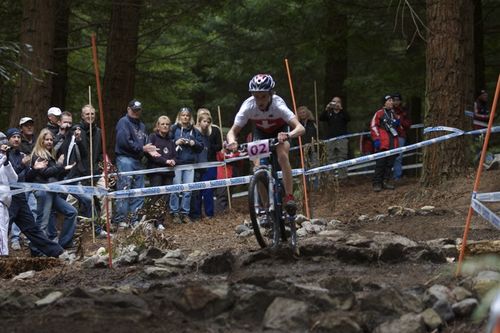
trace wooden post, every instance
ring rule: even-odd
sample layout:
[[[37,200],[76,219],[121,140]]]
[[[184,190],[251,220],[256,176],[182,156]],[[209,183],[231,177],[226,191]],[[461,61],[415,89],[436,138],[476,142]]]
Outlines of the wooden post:
[[[224,142],[224,138],[222,124],[221,111],[220,106],[217,106],[218,116],[219,120],[219,124],[221,136],[222,143]],[[227,193],[228,199],[229,209],[232,210],[232,199],[230,190],[230,186],[227,186]],[[228,174],[227,167],[225,160],[226,159],[225,157],[224,146],[223,149],[223,159],[224,163],[225,175],[226,179],[228,178]]]

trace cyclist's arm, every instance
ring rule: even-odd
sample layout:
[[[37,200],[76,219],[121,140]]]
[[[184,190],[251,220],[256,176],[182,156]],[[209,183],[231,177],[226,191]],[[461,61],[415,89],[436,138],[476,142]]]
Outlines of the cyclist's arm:
[[[288,133],[290,139],[296,138],[305,134],[305,129],[303,125],[298,121],[297,117],[293,117],[288,123],[288,124],[292,129],[293,130]]]
[[[227,134],[227,140],[228,146],[232,146],[231,145],[236,143],[237,145],[237,140],[236,140],[242,128],[236,125],[233,125]],[[227,147],[231,149],[235,149],[238,147]]]

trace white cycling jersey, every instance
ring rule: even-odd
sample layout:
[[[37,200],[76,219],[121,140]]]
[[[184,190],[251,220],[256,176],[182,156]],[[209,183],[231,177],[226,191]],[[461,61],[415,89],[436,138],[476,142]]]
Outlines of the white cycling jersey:
[[[254,121],[256,128],[265,133],[275,133],[295,117],[294,113],[290,110],[283,99],[277,95],[273,95],[271,103],[267,111],[261,111],[258,107],[253,96],[250,97],[243,102],[235,118],[235,125],[242,128],[247,124],[249,120]]]

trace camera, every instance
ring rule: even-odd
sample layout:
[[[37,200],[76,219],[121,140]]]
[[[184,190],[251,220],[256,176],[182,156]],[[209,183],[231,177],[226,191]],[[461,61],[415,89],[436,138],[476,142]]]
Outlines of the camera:
[[[386,129],[395,137],[399,135],[398,134],[397,130],[393,127],[392,122],[393,121],[388,120],[385,118],[384,117],[383,122],[384,124]]]

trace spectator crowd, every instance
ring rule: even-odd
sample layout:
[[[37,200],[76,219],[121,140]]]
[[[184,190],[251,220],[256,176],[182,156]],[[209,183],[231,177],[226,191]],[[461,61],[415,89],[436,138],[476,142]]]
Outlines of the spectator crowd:
[[[112,224],[116,229],[134,227],[142,219],[139,213],[144,204],[144,198],[138,197],[119,199],[112,205],[89,195],[60,193],[36,190],[10,195],[10,185],[14,182],[40,183],[45,184],[67,180],[73,185],[90,185],[103,188],[113,186],[113,178],[103,179],[104,167],[110,172],[115,165],[117,173],[116,190],[143,188],[148,180],[150,186],[181,184],[233,177],[239,169],[230,164],[225,167],[192,168],[183,166],[197,163],[221,161],[241,154],[223,149],[223,130],[214,124],[210,111],[205,108],[198,109],[196,114],[188,107],[181,107],[173,122],[166,114],[159,116],[149,134],[142,120],[143,104],[135,99],[128,103],[125,114],[115,126],[116,145],[114,149],[115,159],[114,163],[103,153],[101,129],[96,125],[96,111],[92,105],[82,106],[79,123],[75,121],[73,114],[54,106],[47,110],[47,124],[43,127],[28,116],[19,119],[18,128],[10,128],[4,133],[0,132],[0,231],[0,255],[9,255],[9,249],[17,251],[27,242],[32,255],[57,257],[65,250],[74,247],[74,237],[77,224],[93,219],[102,222],[106,210],[110,211]],[[220,188],[158,196],[152,199],[152,204],[164,208],[153,217],[157,230],[164,230],[166,221],[173,223],[190,223],[211,218],[228,207],[227,188]],[[383,95],[380,107],[370,120],[370,135],[361,138],[362,153],[372,153],[404,146],[411,123],[407,109],[403,107],[401,93]],[[327,126],[323,138],[330,139],[348,134],[349,115],[343,106],[341,97],[334,96],[317,119]],[[373,191],[394,190],[394,181],[402,177],[402,155],[377,159],[373,180]],[[305,129],[301,144],[314,144],[318,139],[318,124],[306,105],[298,108],[298,119]],[[326,152],[328,164],[348,159],[349,153],[348,139],[327,140]],[[474,115],[478,123],[487,121],[486,93],[482,91],[477,100]],[[95,237],[104,238],[108,236],[101,223],[96,223]],[[172,171],[149,173],[133,172],[163,167],[174,167]],[[347,170],[338,170],[335,176],[341,179],[347,177]],[[94,179],[70,182],[91,174],[100,176]],[[309,154],[309,159],[318,159]]]

